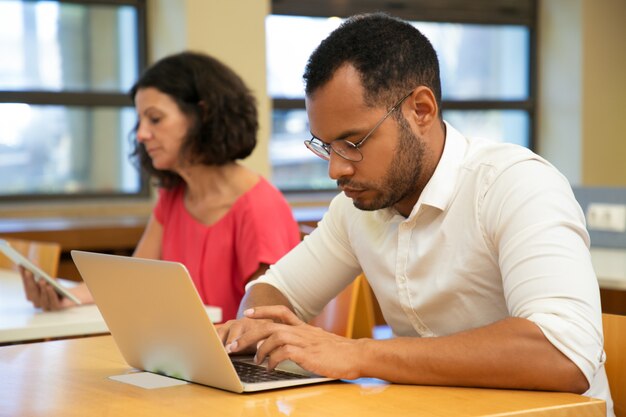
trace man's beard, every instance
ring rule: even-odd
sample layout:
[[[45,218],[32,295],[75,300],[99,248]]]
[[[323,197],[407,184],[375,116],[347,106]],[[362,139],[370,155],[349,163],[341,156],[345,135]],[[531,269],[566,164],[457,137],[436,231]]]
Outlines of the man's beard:
[[[419,180],[422,173],[425,148],[423,141],[412,132],[405,117],[401,114],[397,122],[399,129],[398,145],[395,150],[393,159],[385,175],[380,182],[373,184],[361,184],[344,179],[340,179],[336,182],[339,186],[346,185],[359,189],[365,189],[376,192],[375,198],[366,201],[355,199],[352,203],[360,210],[371,211],[391,207],[418,191]]]

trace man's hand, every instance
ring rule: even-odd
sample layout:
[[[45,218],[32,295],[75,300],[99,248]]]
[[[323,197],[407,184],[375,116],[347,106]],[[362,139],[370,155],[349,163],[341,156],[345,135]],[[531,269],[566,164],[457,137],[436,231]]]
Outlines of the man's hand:
[[[244,313],[244,317],[236,320],[230,320],[217,328],[218,333],[228,353],[250,354],[254,354],[260,341],[252,342],[245,346],[240,343],[239,339],[243,334],[247,334],[254,330],[263,334],[267,333],[267,330],[263,330],[266,324],[275,322],[282,323],[279,317],[275,319],[248,318]],[[295,316],[286,306],[274,306],[271,308],[282,311],[280,316],[287,316],[291,315]],[[251,311],[254,309],[248,309]]]
[[[229,353],[248,354],[254,354],[256,351],[256,346],[252,344],[246,347],[240,346],[238,344],[238,339],[244,334],[259,326],[263,325],[262,321],[258,320],[252,320],[245,317],[243,318],[234,320],[230,320],[221,325],[217,326],[217,332],[223,343],[227,352]]]
[[[290,310],[284,306],[262,306],[244,311],[245,318],[239,320],[236,328],[237,336],[229,337],[225,347],[229,352],[236,353],[257,350],[255,361],[260,364],[267,358],[269,369],[273,369],[281,362],[285,360],[291,360],[307,370],[323,376],[335,378],[355,379],[361,375],[359,362],[362,357],[360,351],[363,345],[362,341],[344,338],[307,324],[301,320]]]

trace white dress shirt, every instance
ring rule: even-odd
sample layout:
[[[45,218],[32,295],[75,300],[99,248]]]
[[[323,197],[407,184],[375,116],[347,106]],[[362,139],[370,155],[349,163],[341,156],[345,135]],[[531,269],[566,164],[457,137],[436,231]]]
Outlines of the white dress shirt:
[[[510,316],[525,318],[537,324],[551,343],[576,364],[588,379],[591,388],[584,394],[605,400],[611,417],[612,407],[604,365],[602,323],[598,283],[591,262],[583,212],[576,201],[568,181],[547,161],[523,147],[466,138],[446,123],[446,142],[440,162],[407,219],[392,209],[363,211],[353,207],[352,200],[341,194],[335,197],[317,229],[252,285],[263,282],[275,286],[289,299],[299,316],[306,320],[314,316],[362,270],[375,293],[386,321],[396,335],[428,337],[446,335],[486,325]]]

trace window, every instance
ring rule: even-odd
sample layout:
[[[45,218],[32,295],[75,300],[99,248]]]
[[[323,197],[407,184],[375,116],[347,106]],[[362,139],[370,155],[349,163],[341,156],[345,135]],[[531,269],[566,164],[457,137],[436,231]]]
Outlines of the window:
[[[436,0],[418,2],[407,0],[394,2],[396,9],[388,10],[390,14],[410,21],[430,39],[439,56],[443,95],[443,117],[467,136],[478,136],[498,141],[510,142],[533,148],[535,99],[534,94],[535,37],[534,33],[535,1],[503,0],[447,1],[444,6]],[[342,10],[338,10],[335,2],[321,0],[314,8],[303,2],[273,0],[273,13],[266,20],[268,76],[268,90],[273,100],[272,136],[270,143],[270,157],[273,170],[273,182],[283,191],[335,190],[337,186],[327,177],[327,163],[310,153],[302,144],[310,135],[304,104],[303,71],[310,53],[329,33],[341,24],[342,18],[329,16],[347,16],[356,13],[384,9],[385,2],[354,0],[341,3]]]
[[[71,2],[3,0],[0,6],[0,88],[0,201],[27,199],[60,198],[71,196],[114,196],[147,195],[147,185],[130,161],[131,144],[129,135],[136,121],[135,113],[127,93],[144,65],[144,19],[145,9],[143,1],[79,1]]]

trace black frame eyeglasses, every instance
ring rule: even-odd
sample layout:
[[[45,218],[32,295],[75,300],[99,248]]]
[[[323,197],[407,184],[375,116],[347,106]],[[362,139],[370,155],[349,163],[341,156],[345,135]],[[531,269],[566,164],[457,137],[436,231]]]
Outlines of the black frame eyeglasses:
[[[326,143],[313,135],[311,139],[303,141],[306,147],[319,157],[325,160],[330,160],[330,156],[331,150],[341,157],[349,161],[355,162],[359,162],[363,160],[363,155],[360,148],[363,144],[394,111],[398,109],[405,100],[412,94],[414,89],[398,101],[375,125],[362,139],[354,143],[344,139],[339,139],[335,140],[330,143]]]

